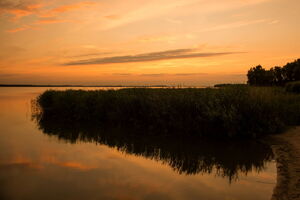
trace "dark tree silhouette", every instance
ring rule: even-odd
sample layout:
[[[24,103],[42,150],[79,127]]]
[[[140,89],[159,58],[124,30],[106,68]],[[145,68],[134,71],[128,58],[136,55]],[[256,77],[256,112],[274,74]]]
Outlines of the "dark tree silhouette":
[[[300,80],[300,59],[297,60],[291,63],[287,63],[283,68],[283,74],[286,81],[287,82],[293,81],[297,81]]]
[[[271,72],[266,70],[260,65],[259,65],[255,67],[250,69],[248,72],[247,76],[248,78],[248,83],[251,85],[270,85],[272,82],[272,74]]]
[[[270,71],[272,75],[272,79],[273,85],[275,82],[275,85],[282,85],[284,84],[284,80],[283,71],[281,67],[277,66],[276,66],[272,68],[271,67]]]
[[[282,67],[276,66],[272,68],[269,70],[264,69],[261,65],[255,66],[257,67],[250,68],[247,75],[248,79],[248,84],[250,85],[263,86],[268,86],[272,85],[281,86],[285,85],[287,82],[298,81],[300,80],[300,59],[298,59],[293,62],[289,63]]]

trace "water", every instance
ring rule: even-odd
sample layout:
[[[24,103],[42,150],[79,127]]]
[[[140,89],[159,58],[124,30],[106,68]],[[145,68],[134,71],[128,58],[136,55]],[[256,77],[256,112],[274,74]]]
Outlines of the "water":
[[[124,135],[125,130],[112,129],[104,130],[82,127],[78,125],[70,127],[63,124],[48,122],[38,124],[32,119],[31,100],[48,88],[0,88],[0,199],[47,199],[51,200],[84,199],[187,199],[225,200],[241,199],[245,200],[250,199],[260,200],[271,199],[276,182],[276,164],[273,160],[271,149],[265,144],[258,142],[244,142],[198,141],[192,140],[148,137],[142,138]],[[66,88],[56,88],[61,90]]]

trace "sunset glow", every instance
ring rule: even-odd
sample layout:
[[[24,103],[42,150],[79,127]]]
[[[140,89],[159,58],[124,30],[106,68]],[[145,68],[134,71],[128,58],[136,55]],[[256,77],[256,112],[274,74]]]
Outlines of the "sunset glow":
[[[235,83],[241,83],[246,82],[246,73],[249,68],[260,64],[267,68],[285,64],[299,58],[300,52],[300,25],[299,0],[154,0],[150,1],[142,0],[106,0],[0,0],[0,84],[80,84],[121,85],[151,85],[156,84],[198,86],[203,86],[226,82]]]

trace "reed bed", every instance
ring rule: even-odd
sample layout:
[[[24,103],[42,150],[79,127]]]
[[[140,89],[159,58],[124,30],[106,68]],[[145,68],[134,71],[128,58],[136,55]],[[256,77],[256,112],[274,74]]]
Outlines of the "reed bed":
[[[177,136],[175,135],[186,135],[216,137],[249,137],[254,138],[270,134],[275,134],[283,131],[288,127],[300,124],[300,95],[286,92],[283,88],[271,87],[252,87],[244,85],[233,86],[218,88],[206,88],[202,89],[196,88],[163,88],[159,89],[143,88],[135,88],[115,90],[97,90],[93,91],[79,90],[70,90],[62,91],[48,90],[37,97],[36,104],[39,108],[39,114],[35,116],[38,121],[56,120],[61,123],[76,124],[84,124],[91,126],[107,127],[111,126],[131,128],[135,130],[131,132],[138,134],[163,135]]]

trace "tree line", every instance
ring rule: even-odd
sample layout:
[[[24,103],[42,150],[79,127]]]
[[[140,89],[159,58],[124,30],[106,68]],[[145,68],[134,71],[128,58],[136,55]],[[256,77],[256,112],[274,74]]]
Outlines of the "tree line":
[[[289,82],[298,81],[300,81],[300,59],[298,59],[293,62],[289,63],[282,67],[278,66],[273,67],[269,70],[264,69],[261,65],[259,65],[250,69],[247,74],[248,80],[248,84],[250,85],[265,86],[275,85],[273,86],[282,86]]]

